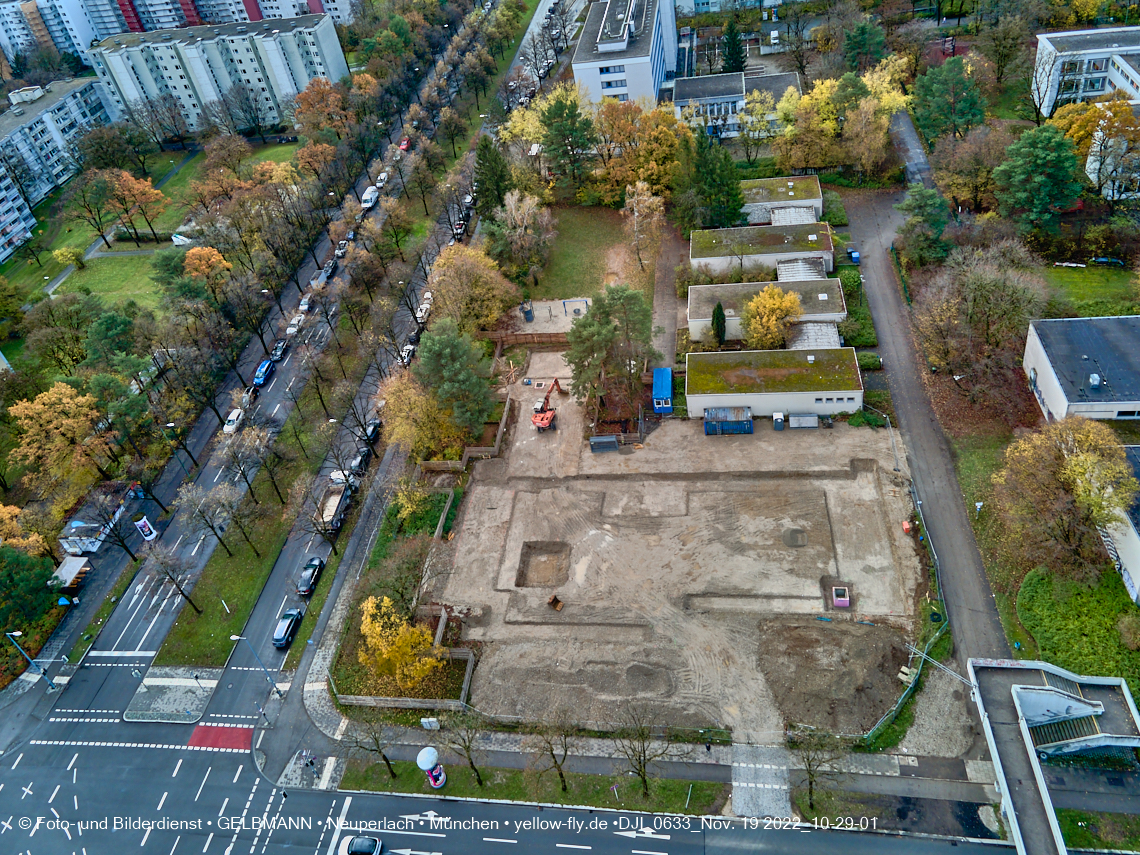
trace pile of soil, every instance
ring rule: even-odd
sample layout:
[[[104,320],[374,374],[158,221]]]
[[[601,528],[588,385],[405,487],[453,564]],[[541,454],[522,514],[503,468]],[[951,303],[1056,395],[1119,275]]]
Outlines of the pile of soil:
[[[900,668],[909,662],[904,637],[898,630],[884,626],[872,626],[846,621],[820,621],[813,618],[775,617],[759,622],[757,664],[767,681],[780,711],[787,723],[807,724],[833,733],[860,734],[869,730],[896,701],[904,687],[897,678]]]

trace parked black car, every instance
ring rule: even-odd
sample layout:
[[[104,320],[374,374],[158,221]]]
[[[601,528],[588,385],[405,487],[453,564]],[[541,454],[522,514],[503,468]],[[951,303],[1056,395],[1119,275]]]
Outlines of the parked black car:
[[[289,347],[289,343],[287,339],[279,339],[275,342],[268,358],[273,362],[278,362],[282,360]]]
[[[365,444],[361,444],[357,448],[356,454],[350,463],[348,468],[354,475],[362,475],[367,469],[373,454],[371,447]]]
[[[313,556],[308,561],[302,570],[298,581],[297,588],[298,594],[306,597],[312,595],[319,581],[326,563],[321,557]]]
[[[377,441],[380,435],[382,424],[380,417],[374,417],[369,419],[365,427],[365,431],[364,438],[368,443],[373,444]]]

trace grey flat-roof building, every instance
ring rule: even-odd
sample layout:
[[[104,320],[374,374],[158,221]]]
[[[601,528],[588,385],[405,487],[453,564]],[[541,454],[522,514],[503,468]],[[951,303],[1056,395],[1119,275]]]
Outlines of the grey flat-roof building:
[[[1051,116],[1056,107],[1066,103],[1093,99],[1118,88],[1131,100],[1140,99],[1140,73],[1137,69],[1136,58],[1140,53],[1140,27],[1116,27],[1103,29],[1037,34],[1038,43],[1031,86],[1045,116]]]
[[[678,78],[674,83],[672,97],[676,118],[689,120],[694,127],[704,127],[712,135],[728,138],[738,136],[740,131],[738,116],[745,108],[747,94],[756,90],[772,94],[774,103],[779,102],[789,87],[800,93],[799,74],[793,73],[762,75],[737,72]],[[774,128],[776,119],[773,112],[768,118]]]
[[[1037,320],[1030,323],[1022,364],[1040,406],[1047,419],[1059,419],[1072,415],[1095,419],[1140,419],[1140,316]]]
[[[574,80],[584,87],[594,103],[610,96],[620,101],[646,99],[655,105],[662,85],[676,73],[677,39],[674,7],[670,0],[599,0],[590,4],[572,61]]]

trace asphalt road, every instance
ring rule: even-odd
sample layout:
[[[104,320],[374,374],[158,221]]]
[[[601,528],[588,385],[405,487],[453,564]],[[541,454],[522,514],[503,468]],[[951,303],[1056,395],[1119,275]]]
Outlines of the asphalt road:
[[[550,853],[595,852],[636,855],[677,855],[748,852],[815,853],[825,849],[838,855],[989,852],[991,847],[968,842],[808,829],[745,827],[742,823],[591,809],[567,809],[406,796],[279,789],[258,774],[248,754],[138,746],[128,753],[117,746],[56,745],[30,747],[4,756],[0,774],[0,850],[15,855],[109,855],[116,852],[177,853],[309,853],[327,855],[343,852],[349,838],[358,832],[381,838],[389,852],[479,855],[517,851]]]
[[[865,290],[875,324],[893,403],[906,444],[908,461],[931,538],[939,557],[941,583],[952,627],[956,655],[962,664],[970,657],[1006,658],[1010,653],[961,494],[949,444],[939,424],[920,375],[926,362],[913,343],[908,308],[896,283],[889,248],[904,217],[892,207],[903,199],[903,193],[865,193],[845,199],[853,238],[861,248]]]

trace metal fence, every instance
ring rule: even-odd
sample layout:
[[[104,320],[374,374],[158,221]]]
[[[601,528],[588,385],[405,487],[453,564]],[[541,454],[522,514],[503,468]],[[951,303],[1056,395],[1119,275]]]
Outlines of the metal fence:
[[[934,571],[936,596],[943,622],[927,642],[922,651],[924,655],[920,657],[917,666],[912,672],[913,676],[910,683],[895,704],[862,738],[865,744],[870,744],[893,722],[917,690],[926,661],[925,657],[933,646],[945,634],[949,627],[949,621],[942,594],[939,560],[924,519],[921,501],[912,481],[910,489],[919,520],[921,536],[931,560]]]

